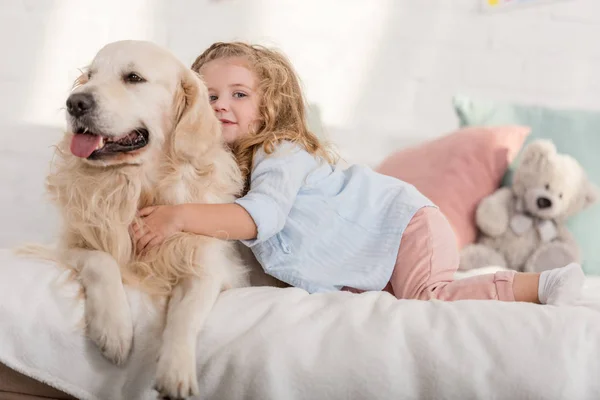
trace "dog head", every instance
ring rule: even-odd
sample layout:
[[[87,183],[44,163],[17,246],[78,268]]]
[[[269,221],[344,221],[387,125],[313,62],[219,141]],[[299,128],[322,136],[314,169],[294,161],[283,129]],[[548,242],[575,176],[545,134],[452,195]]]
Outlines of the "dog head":
[[[156,151],[172,140],[179,130],[194,131],[194,135],[202,135],[199,125],[203,119],[212,118],[217,122],[210,107],[207,90],[198,76],[166,50],[152,43],[143,41],[119,41],[107,45],[99,51],[85,73],[78,78],[74,88],[66,102],[68,131],[71,153],[92,165],[100,166],[142,164],[156,155]]]

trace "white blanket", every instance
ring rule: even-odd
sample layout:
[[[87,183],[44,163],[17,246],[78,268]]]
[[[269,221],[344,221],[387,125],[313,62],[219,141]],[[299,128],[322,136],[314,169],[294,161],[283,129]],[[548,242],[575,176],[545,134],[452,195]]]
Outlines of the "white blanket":
[[[386,293],[336,293],[309,295],[300,289],[259,287],[233,290],[222,295],[198,340],[198,377],[203,399],[311,399],[567,399],[571,400],[600,399],[600,307],[598,279],[589,279],[587,288],[589,304],[561,308],[528,304],[481,301],[442,302],[398,301]],[[82,399],[155,399],[155,393],[151,390],[159,335],[149,307],[142,296],[130,291],[129,296],[135,318],[135,344],[130,360],[121,368],[109,364],[82,334],[82,304],[76,283],[60,281],[61,271],[50,263],[19,259],[7,251],[0,251],[0,361],[21,372]]]

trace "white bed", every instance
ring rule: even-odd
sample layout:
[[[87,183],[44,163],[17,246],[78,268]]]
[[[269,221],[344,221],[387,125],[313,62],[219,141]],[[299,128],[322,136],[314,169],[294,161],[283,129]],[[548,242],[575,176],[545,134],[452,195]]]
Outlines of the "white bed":
[[[254,287],[229,291],[223,294],[198,340],[198,377],[203,399],[286,399],[558,399],[579,400],[600,399],[600,278],[588,278],[585,299],[577,306],[561,308],[528,304],[480,301],[444,302],[398,301],[386,293],[335,293],[312,295],[295,288]],[[155,399],[152,388],[158,331],[144,298],[136,293],[129,293],[135,320],[135,341],[132,356],[126,365],[120,368],[109,364],[82,334],[82,302],[77,296],[78,284],[61,281],[61,271],[50,263],[20,259],[3,249],[0,253],[0,362],[16,370],[81,399]]]

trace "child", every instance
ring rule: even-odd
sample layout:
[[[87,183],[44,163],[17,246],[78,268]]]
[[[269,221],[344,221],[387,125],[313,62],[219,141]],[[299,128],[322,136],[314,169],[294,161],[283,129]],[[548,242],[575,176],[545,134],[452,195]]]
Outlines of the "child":
[[[579,296],[584,277],[581,267],[575,264],[537,274],[530,274],[505,271],[455,281],[453,276],[458,267],[459,257],[456,239],[450,225],[440,210],[411,185],[360,166],[353,166],[344,170],[334,167],[336,160],[329,148],[307,129],[305,118],[305,105],[299,82],[291,65],[281,53],[261,47],[237,43],[216,43],[197,58],[191,68],[202,75],[208,87],[213,109],[222,124],[224,138],[234,151],[247,182],[245,195],[232,204],[191,204],[149,207],[140,211],[146,234],[136,226],[133,234],[139,249],[155,245],[179,231],[240,240],[251,249],[267,273],[283,281],[312,293],[345,289],[357,292],[387,290],[398,298],[455,300],[464,299],[491,299],[555,304],[570,303]]]

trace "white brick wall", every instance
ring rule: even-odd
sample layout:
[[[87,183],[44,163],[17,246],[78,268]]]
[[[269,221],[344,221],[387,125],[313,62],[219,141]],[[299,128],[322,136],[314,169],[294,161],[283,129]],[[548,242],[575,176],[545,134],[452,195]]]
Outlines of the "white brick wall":
[[[114,0],[0,0],[0,46],[3,56],[0,73],[0,247],[11,246],[24,240],[51,240],[56,224],[55,212],[43,202],[43,180],[51,153],[50,145],[60,136],[63,103],[78,69],[86,64],[100,46],[110,41],[125,38],[149,39],[170,47],[187,65],[212,41],[242,39],[278,46],[290,56],[302,78],[309,101],[320,107],[326,131],[351,161],[374,164],[392,149],[442,134],[457,126],[450,100],[456,92],[547,105],[599,109],[600,101],[600,47],[595,42],[600,35],[600,2],[596,0],[574,0],[486,15],[479,12],[479,0],[233,0],[129,0],[125,2]]]

